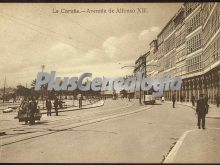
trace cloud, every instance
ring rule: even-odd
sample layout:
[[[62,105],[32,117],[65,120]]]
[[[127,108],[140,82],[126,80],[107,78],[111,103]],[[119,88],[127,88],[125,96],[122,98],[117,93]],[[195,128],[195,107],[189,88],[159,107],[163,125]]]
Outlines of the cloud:
[[[144,43],[139,40],[138,38],[138,34],[134,33],[128,33],[118,37],[111,37],[106,40],[103,44],[103,48],[106,55],[108,57],[113,61],[117,61],[121,62],[124,61],[133,60],[138,56],[145,51],[147,51]]]
[[[160,29],[159,27],[155,26],[154,26],[150,28],[150,31],[153,32],[159,33]]]
[[[103,49],[104,51],[107,55],[108,56],[111,58],[114,58],[115,57],[116,49],[117,51],[117,46],[119,42],[119,38],[115,37],[111,37],[107,39],[106,39],[103,44]]]
[[[160,28],[156,26],[153,26],[143,30],[139,33],[128,33],[118,37],[113,36],[108,38],[103,44],[103,48],[105,53],[105,56],[109,57],[112,61],[129,61],[127,60],[133,61],[141,55],[145,53],[149,50],[149,43],[154,39],[155,39],[160,30]]]
[[[64,44],[62,43],[58,43],[50,48],[50,53],[47,58],[53,60],[52,64],[57,61],[57,63],[55,66],[56,69],[61,71],[63,74],[69,71],[73,70],[78,73],[81,72],[93,71],[97,73],[102,72],[110,72],[109,67],[114,73],[118,73],[122,66],[119,63],[123,64],[128,63],[133,65],[136,59],[141,55],[145,53],[149,50],[148,48],[149,43],[156,37],[157,33],[160,28],[154,26],[147,29],[143,30],[139,33],[127,33],[120,36],[112,36],[106,39],[103,43],[101,47],[88,50],[87,52],[82,52],[69,45]],[[115,68],[110,66],[117,66]]]
[[[150,33],[150,30],[146,29],[148,30],[144,30],[140,33],[138,38],[140,39],[138,40],[145,40]]]
[[[72,76],[76,75],[78,76],[85,72],[91,72],[95,76],[105,76],[112,77],[123,76],[127,75],[132,74],[133,68],[129,68],[121,69],[122,66],[127,65],[134,65],[135,60],[141,55],[145,54],[149,49],[149,43],[155,38],[161,28],[154,26],[147,29],[143,29],[142,31],[134,33],[135,32],[126,33],[120,36],[112,36],[108,38],[104,41],[100,47],[97,47],[84,52],[76,47],[71,46],[71,44],[67,44],[60,42],[53,42],[46,46],[44,42],[40,46],[45,51],[34,51],[39,49],[36,48],[32,51],[31,58],[27,58],[29,54],[23,55],[26,52],[17,52],[21,54],[19,54],[17,60],[12,60],[10,67],[6,66],[6,61],[9,61],[10,56],[3,56],[4,65],[0,66],[3,72],[6,72],[12,76],[14,74],[18,82],[28,82],[32,80],[40,70],[40,66],[43,64],[46,66],[44,71],[56,70],[59,76]]]
[[[71,57],[75,57],[77,56],[77,52],[75,48],[71,46],[64,43],[58,42],[60,43],[58,43],[52,47],[51,46],[50,52],[51,50],[51,54],[49,54],[49,56],[52,55],[54,59],[54,56],[63,58],[63,57],[67,58]]]
[[[152,40],[156,38],[157,34],[160,32],[160,28],[156,26],[153,26],[148,29],[146,29],[141,32],[140,33],[138,38],[140,39],[138,40],[147,41],[145,42],[149,44]]]

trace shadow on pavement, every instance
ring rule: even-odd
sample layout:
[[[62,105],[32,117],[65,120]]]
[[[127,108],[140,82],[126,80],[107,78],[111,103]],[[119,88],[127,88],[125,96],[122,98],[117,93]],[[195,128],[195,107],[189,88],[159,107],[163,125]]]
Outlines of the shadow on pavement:
[[[164,105],[161,103],[154,103],[156,104],[152,104],[155,105]]]

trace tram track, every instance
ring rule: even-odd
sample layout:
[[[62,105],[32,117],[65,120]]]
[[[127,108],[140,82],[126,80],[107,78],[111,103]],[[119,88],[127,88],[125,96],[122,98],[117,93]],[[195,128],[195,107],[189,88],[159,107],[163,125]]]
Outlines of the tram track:
[[[103,112],[97,112],[93,113],[93,115],[88,118],[85,117],[89,115],[88,113],[86,116],[80,116],[81,120],[78,122],[71,120],[74,118],[68,119],[64,119],[62,120],[63,124],[55,125],[44,128],[38,128],[30,130],[28,129],[26,133],[21,133],[15,134],[11,136],[7,136],[3,138],[1,138],[1,142],[0,146],[4,146],[19,142],[36,138],[59,132],[64,131],[86,125],[91,124],[118,117],[134,113],[145,110],[152,107],[143,107],[136,110],[134,105],[135,104],[133,104],[122,107],[114,108],[115,109],[108,108],[112,110],[108,113],[95,118],[93,117],[98,115],[96,114],[100,114]],[[117,112],[118,109],[120,109],[120,113]],[[128,107],[132,107],[131,108],[127,109]],[[123,111],[121,110],[124,109]],[[131,109],[132,109],[134,110],[130,110]]]
[[[52,129],[57,127],[58,126],[65,126],[69,124],[76,123],[78,122],[75,120],[78,120],[79,122],[86,121],[88,120],[83,120],[89,116],[92,117],[98,115],[103,114],[103,111],[99,112],[101,111],[96,112],[92,111],[93,112],[88,112],[84,114],[76,116],[67,117],[63,119],[59,119],[52,121],[48,121],[51,123],[56,123],[57,125],[50,126],[49,128],[35,127],[37,128],[26,126],[28,125],[12,128],[10,128],[6,130],[4,130],[5,132],[10,131],[18,131],[22,129],[25,129],[28,131],[31,129],[31,130],[36,129]],[[127,105],[127,106],[115,108],[114,109],[108,108],[110,109],[105,109],[105,111],[113,112],[120,109],[120,110],[128,108],[133,105]],[[9,135],[14,135],[12,134],[5,134],[8,135],[10,136],[3,136],[1,139],[4,139],[12,136]],[[70,121],[71,121],[70,123],[66,124],[60,124],[59,121],[65,122]],[[114,115],[112,114],[105,114],[108,115]],[[93,114],[92,115],[92,116],[89,115]],[[23,131],[25,130],[21,130]],[[112,111],[109,111],[110,110]],[[79,120],[80,119],[82,120]]]
[[[64,126],[59,123],[63,122],[61,123],[68,121],[77,122],[77,120],[82,119],[80,120],[85,120],[86,117],[91,116],[95,116],[101,114],[103,114],[103,112],[110,112],[115,111],[119,109],[127,108],[133,105],[132,104],[131,102],[130,104],[122,107],[108,108],[107,109],[103,107],[93,107],[96,108],[97,112],[93,111],[82,111],[80,110],[78,114],[72,114],[70,115],[72,116],[59,119],[53,120],[54,121],[43,120],[43,122],[51,123],[55,123],[55,125],[53,124],[52,128],[59,126]],[[41,129],[43,129],[46,127],[42,128],[41,124],[40,126],[41,122],[40,121],[39,125],[37,124],[38,127],[35,127],[26,125],[15,127],[4,129],[0,130],[3,132],[10,132],[22,130],[23,132],[25,130]],[[13,134],[7,134],[3,136],[1,136],[1,139],[4,139],[12,136]],[[25,129],[23,130],[21,129]]]
[[[23,126],[14,127],[5,129],[1,129],[2,132],[7,131],[8,131],[19,128],[27,128],[27,125],[23,125]],[[94,107],[84,108],[81,109],[71,110],[72,111],[85,110],[85,109],[96,108],[100,107],[101,106],[96,107],[98,106]],[[58,120],[50,121],[51,123],[56,122],[64,119],[56,119]],[[67,117],[67,119],[71,119],[73,117]],[[66,111],[61,111],[58,113],[62,113]]]

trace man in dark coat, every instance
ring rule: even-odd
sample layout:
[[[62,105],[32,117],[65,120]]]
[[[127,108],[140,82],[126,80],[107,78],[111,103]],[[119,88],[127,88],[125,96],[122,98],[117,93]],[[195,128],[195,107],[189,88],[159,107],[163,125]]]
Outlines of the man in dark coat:
[[[197,106],[196,111],[198,118],[198,123],[197,123],[199,130],[201,127],[201,119],[202,121],[202,128],[205,129],[205,117],[208,112],[208,104],[203,94],[200,94],[200,97],[198,101],[197,102]]]
[[[58,116],[58,108],[59,102],[57,98],[55,98],[54,103],[54,105],[56,116]]]
[[[191,98],[192,106],[196,105],[195,104],[195,96],[192,94]]]
[[[128,96],[129,101],[130,103],[131,96],[129,93]]]
[[[181,95],[180,98],[180,102],[183,102],[183,95]]]
[[[29,104],[30,119],[30,123],[28,124],[33,125],[35,124],[35,119],[34,114],[36,113],[37,109],[37,103],[34,98],[32,98],[30,103]]]
[[[220,101],[220,96],[218,92],[216,95],[216,103],[217,107],[219,107]]]
[[[174,93],[172,96],[173,108],[175,108],[175,104],[176,98]]]
[[[47,112],[47,116],[50,116],[48,115],[52,116],[51,115],[52,104],[50,99],[46,99],[46,104]]]
[[[79,103],[79,107],[81,110],[82,104],[83,97],[82,94],[78,94]]]

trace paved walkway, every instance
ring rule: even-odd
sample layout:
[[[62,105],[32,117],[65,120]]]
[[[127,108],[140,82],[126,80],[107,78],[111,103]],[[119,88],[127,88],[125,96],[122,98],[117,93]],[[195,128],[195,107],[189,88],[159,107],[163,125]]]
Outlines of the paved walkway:
[[[204,130],[202,129],[195,129],[187,131],[182,135],[169,153],[163,163],[220,163],[220,108],[215,105],[209,104],[210,108],[209,107],[209,112],[206,116],[208,122],[214,122],[216,126],[219,126],[219,127],[209,127]],[[181,105],[188,106],[194,109],[197,107],[195,106],[193,107],[191,103],[184,103],[186,102],[181,103],[177,102],[176,105]],[[166,101],[170,104],[171,102]]]
[[[72,111],[83,109],[85,109],[97,107],[102,106],[104,105],[104,101],[103,100],[99,100],[101,101],[98,101],[94,103],[87,103],[85,104],[84,102],[81,108],[80,109],[78,105],[74,106],[71,106],[67,108],[61,109],[59,109],[59,112]],[[42,115],[43,114],[47,114],[47,111],[45,110],[41,110]],[[53,108],[51,112],[54,113],[55,113],[55,111]]]
[[[187,131],[178,141],[171,151],[170,153],[165,160],[164,163],[219,163],[220,161],[220,139],[219,141],[220,133],[220,128],[210,128],[203,130],[199,129]]]
[[[18,126],[18,122],[17,118],[15,121],[15,117],[17,116],[17,110],[14,110],[14,111],[10,113],[0,114],[0,121],[1,126],[0,131],[0,135],[3,134],[4,134],[4,129],[8,129],[13,127],[17,127]],[[72,106],[68,108],[58,110],[60,114],[61,113],[67,111],[74,111],[93,108],[99,107],[104,105],[104,103],[103,99],[92,104],[84,104],[81,109],[77,106]],[[53,117],[54,118],[49,117],[49,119],[46,114],[46,110],[41,110],[42,116],[42,118],[47,118],[49,120],[57,120],[57,119]],[[56,110],[52,109],[52,113],[55,113],[55,111]],[[62,119],[62,114],[61,117]],[[65,117],[64,115],[63,117]]]
[[[208,118],[219,118],[220,120],[220,107],[215,106],[217,105],[209,104],[209,111],[207,115],[205,116]],[[193,107],[191,102],[181,102],[183,103],[179,102],[176,102],[177,105],[183,105],[188,106],[194,109],[196,108],[196,103],[195,106]],[[171,101],[167,101],[165,102],[172,103]]]

